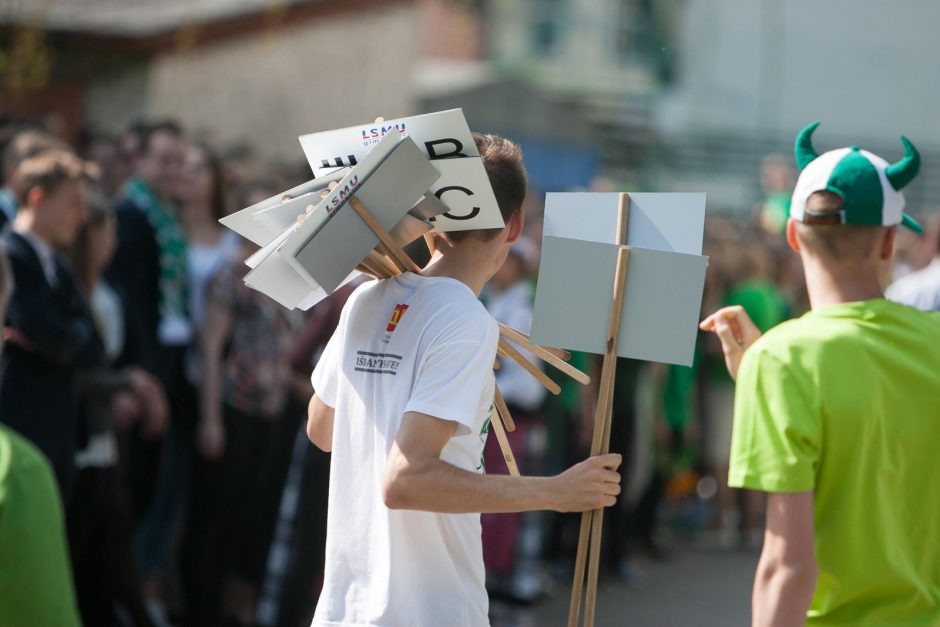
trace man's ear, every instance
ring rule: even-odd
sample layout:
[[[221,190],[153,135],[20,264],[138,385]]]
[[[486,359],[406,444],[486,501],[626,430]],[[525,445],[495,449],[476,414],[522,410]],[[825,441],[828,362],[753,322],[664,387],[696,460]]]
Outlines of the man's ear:
[[[800,246],[796,234],[796,221],[792,218],[788,218],[786,228],[786,239],[788,244],[792,250],[798,253],[800,252]]]
[[[507,233],[506,242],[510,244],[515,243],[522,236],[524,224],[524,213],[521,208],[513,213],[506,224]]]
[[[886,227],[880,243],[880,249],[879,253],[880,257],[883,261],[887,261],[891,259],[894,253],[895,242],[897,230],[896,225],[891,227]]]
[[[45,199],[45,190],[37,185],[29,189],[26,196],[26,205],[29,207],[36,207]]]

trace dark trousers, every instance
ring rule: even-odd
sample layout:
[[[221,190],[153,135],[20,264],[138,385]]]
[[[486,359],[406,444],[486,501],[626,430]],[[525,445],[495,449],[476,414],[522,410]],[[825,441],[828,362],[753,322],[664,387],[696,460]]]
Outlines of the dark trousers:
[[[189,625],[209,626],[219,624],[221,597],[226,580],[233,574],[256,586],[260,586],[285,478],[297,422],[289,418],[269,419],[249,415],[227,406],[223,408],[226,436],[225,450],[220,460],[212,461],[199,457],[195,460],[188,519],[182,549],[183,584]]]
[[[70,552],[78,604],[84,624],[106,627],[127,625],[117,617],[115,606],[120,605],[136,627],[148,627],[152,624],[145,610],[140,578],[132,555],[131,544],[132,517],[128,499],[116,468],[86,468],[79,472],[75,497],[67,510],[67,522]]]

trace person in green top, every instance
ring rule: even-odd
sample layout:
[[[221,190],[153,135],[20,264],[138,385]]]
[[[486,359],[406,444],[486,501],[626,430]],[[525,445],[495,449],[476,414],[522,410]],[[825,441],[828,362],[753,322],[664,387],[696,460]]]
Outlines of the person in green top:
[[[0,625],[7,627],[76,627],[80,625],[67,550],[62,507],[55,478],[50,463],[35,446],[5,426],[0,425]],[[12,289],[12,274],[9,269],[5,253],[0,246],[0,320],[4,319],[8,299]]]
[[[797,139],[797,162],[804,168],[795,188],[787,229],[788,244],[801,255],[812,311],[782,324],[762,336],[741,307],[722,309],[703,321],[702,328],[720,336],[727,365],[737,384],[729,484],[769,492],[766,529],[753,591],[754,625],[858,625],[933,626],[940,624],[940,462],[936,449],[940,438],[940,317],[882,299],[878,273],[891,260],[897,224],[920,228],[904,214],[900,191],[917,173],[919,157],[905,137],[906,157],[894,165],[854,146],[816,156],[809,138],[816,125],[811,125]]]

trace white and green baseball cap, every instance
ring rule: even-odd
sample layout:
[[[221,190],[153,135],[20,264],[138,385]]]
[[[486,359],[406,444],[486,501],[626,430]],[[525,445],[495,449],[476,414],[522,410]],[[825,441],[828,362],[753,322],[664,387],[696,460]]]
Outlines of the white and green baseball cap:
[[[821,122],[816,121],[802,130],[795,141],[795,154],[797,165],[802,168],[791,199],[790,217],[801,222],[814,222],[813,217],[821,221],[860,225],[889,226],[900,224],[920,234],[924,229],[912,218],[903,212],[905,200],[900,190],[917,175],[920,165],[920,156],[911,142],[904,135],[900,138],[906,154],[898,163],[890,164],[879,156],[855,146],[837,149],[818,155],[812,145],[812,135]],[[833,221],[833,214],[815,215],[806,209],[806,200],[816,191],[829,191],[841,196],[845,207]]]

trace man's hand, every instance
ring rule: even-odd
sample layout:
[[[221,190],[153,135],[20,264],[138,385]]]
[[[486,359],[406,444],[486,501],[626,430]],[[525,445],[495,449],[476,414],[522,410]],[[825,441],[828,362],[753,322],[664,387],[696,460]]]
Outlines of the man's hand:
[[[167,429],[170,417],[169,404],[162,386],[158,380],[152,375],[139,367],[127,367],[126,372],[130,381],[132,390],[139,398],[144,410],[142,424],[144,436],[148,438],[155,438],[161,436]]]
[[[738,368],[744,353],[757,339],[761,337],[761,333],[741,306],[729,306],[721,309],[709,316],[699,324],[701,330],[716,333],[721,343],[727,368],[732,379],[736,379]]]
[[[552,489],[555,502],[553,509],[562,512],[579,512],[613,506],[617,496],[621,491],[620,482],[621,478],[618,469],[622,460],[620,454],[607,454],[590,458],[573,466],[561,474],[552,478],[553,484]]]
[[[6,325],[3,329],[3,342],[14,345],[27,352],[34,352],[33,344],[17,329]]]
[[[200,453],[206,458],[212,461],[218,461],[222,456],[224,452],[226,441],[225,427],[220,416],[203,418],[199,423],[197,437],[197,446]]]

